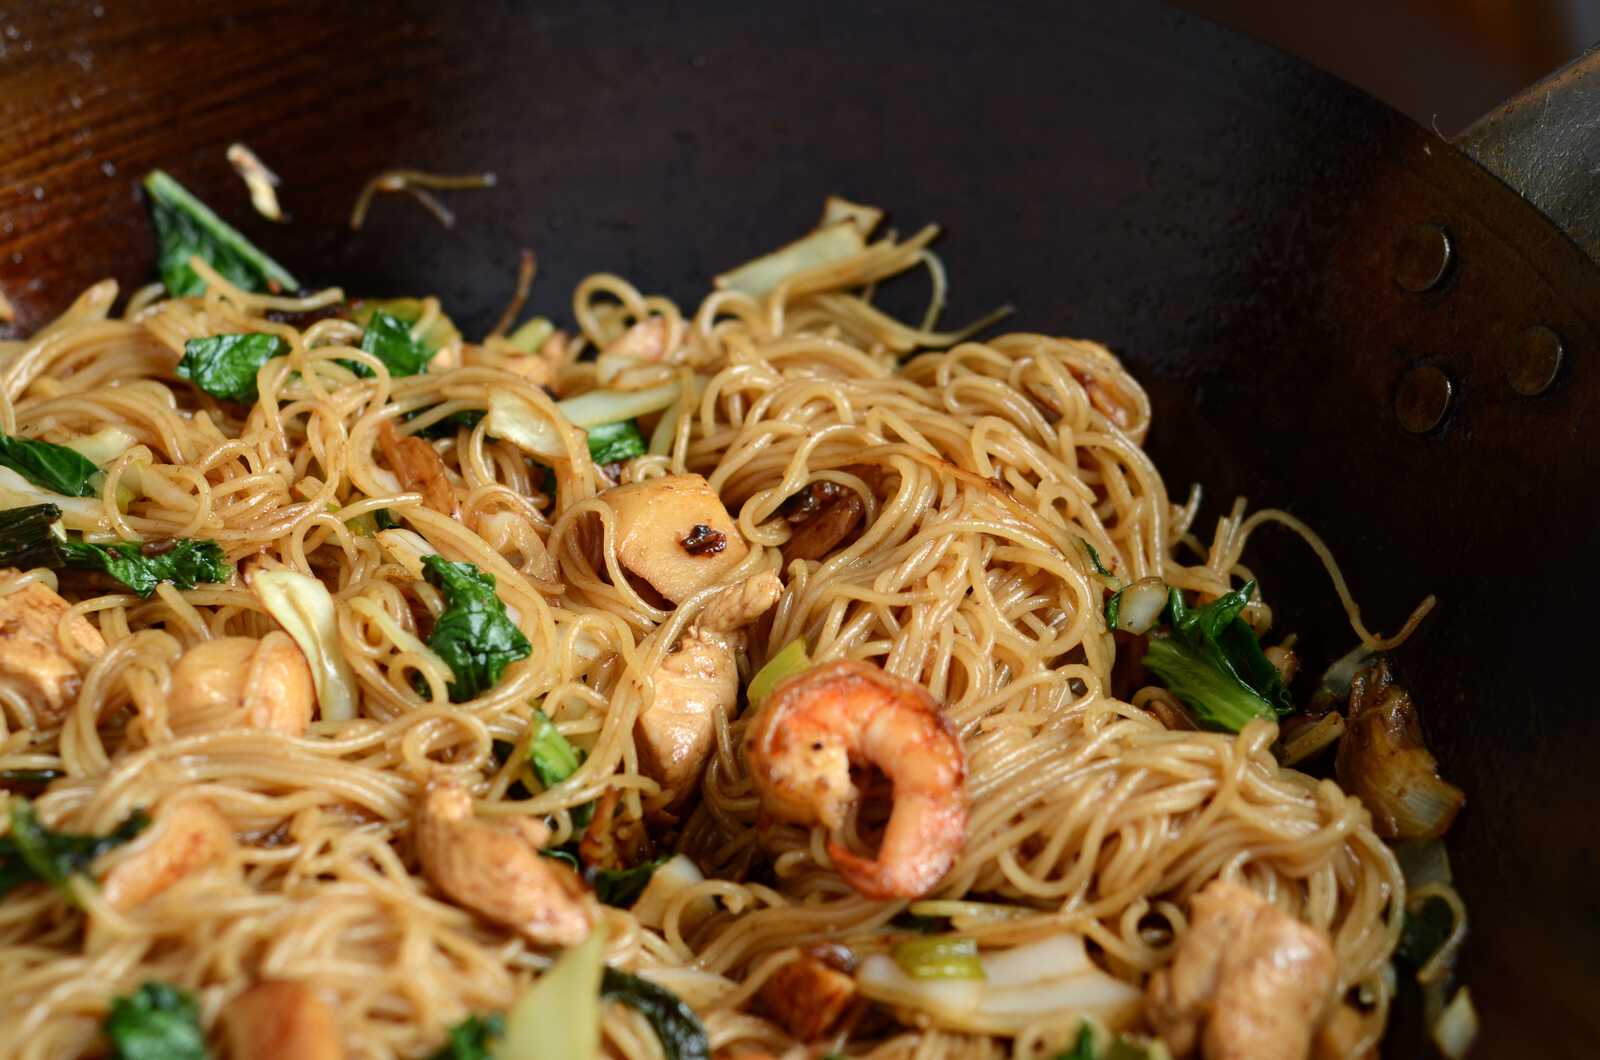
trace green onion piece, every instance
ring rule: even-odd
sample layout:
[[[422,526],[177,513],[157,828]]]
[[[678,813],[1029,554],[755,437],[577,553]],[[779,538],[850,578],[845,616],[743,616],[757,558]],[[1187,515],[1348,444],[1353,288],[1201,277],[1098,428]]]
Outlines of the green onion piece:
[[[792,641],[770,659],[752,678],[748,687],[747,696],[751,709],[757,709],[780,683],[790,677],[810,669],[812,665],[803,638]]]
[[[940,936],[905,939],[897,942],[891,950],[891,956],[906,974],[917,979],[984,979],[985,975],[975,940],[968,938]]]

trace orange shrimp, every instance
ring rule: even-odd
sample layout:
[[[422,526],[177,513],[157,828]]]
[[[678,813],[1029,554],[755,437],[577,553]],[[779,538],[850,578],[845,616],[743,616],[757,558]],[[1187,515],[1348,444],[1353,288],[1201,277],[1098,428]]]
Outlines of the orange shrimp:
[[[746,747],[765,811],[775,818],[799,824],[821,823],[836,833],[861,795],[850,779],[850,766],[873,764],[893,781],[895,803],[876,860],[855,855],[831,838],[828,853],[841,877],[860,893],[870,898],[915,897],[929,892],[942,878],[963,846],[967,819],[964,752],[958,738],[940,713],[940,706],[924,688],[862,662],[844,660],[822,665],[783,681],[769,696],[747,737]]]

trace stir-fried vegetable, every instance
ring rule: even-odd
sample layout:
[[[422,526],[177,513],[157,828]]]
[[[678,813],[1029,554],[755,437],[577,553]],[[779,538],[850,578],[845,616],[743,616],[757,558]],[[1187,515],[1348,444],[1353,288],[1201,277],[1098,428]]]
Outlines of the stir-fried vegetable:
[[[188,590],[200,584],[226,582],[233,571],[215,541],[184,539],[168,542],[158,551],[148,545],[126,542],[92,544],[57,533],[54,523],[62,515],[59,505],[42,504],[0,511],[0,564],[25,570],[41,567],[93,570],[108,575],[142,597],[149,597],[164,580]]]
[[[505,1036],[492,1052],[496,1060],[592,1060],[599,1055],[600,1010],[599,999],[604,961],[605,928],[598,925],[582,943],[569,949],[517,1000],[506,1018]]]
[[[1139,580],[1121,588],[1107,599],[1105,606],[1105,616],[1108,629],[1138,634],[1147,633],[1156,623],[1169,603],[1170,589],[1160,578],[1151,577]]]
[[[1386,659],[1380,658],[1372,668],[1357,675],[1352,684],[1346,733],[1340,742],[1335,765],[1336,776],[1345,790],[1359,797],[1372,814],[1374,831],[1388,839],[1416,839],[1442,836],[1465,803],[1465,793],[1439,776],[1437,761],[1424,745],[1419,718],[1409,694],[1393,681]]]
[[[115,1060],[205,1060],[207,1054],[196,1002],[191,995],[167,983],[153,981],[142,984],[132,995],[115,997],[102,1029],[111,1043]]]
[[[448,664],[455,679],[447,685],[450,698],[454,703],[472,699],[494,685],[510,663],[528,657],[532,645],[506,613],[505,606],[495,593],[495,578],[469,562],[453,563],[433,554],[422,559],[426,579],[443,593],[447,607],[437,618],[427,644]]]
[[[494,1045],[504,1034],[505,1024],[503,1017],[498,1014],[491,1014],[484,1017],[472,1016],[460,1022],[450,1029],[447,1043],[429,1056],[428,1060],[492,1060]]]
[[[528,759],[535,776],[543,787],[548,790],[570,777],[584,761],[584,753],[570,743],[542,711],[535,710],[530,724],[533,729],[533,735],[528,747]]]
[[[144,178],[158,243],[158,269],[169,294],[175,298],[202,294],[206,284],[189,265],[189,259],[197,255],[230,282],[247,291],[294,291],[301,286],[295,278],[163,171],[154,170]]]
[[[647,451],[645,442],[636,424],[631,419],[617,422],[595,426],[587,431],[591,459],[597,466],[628,460],[643,455]]]
[[[514,347],[527,354],[536,354],[555,331],[553,324],[545,317],[533,317],[519,326],[508,336],[507,341]]]
[[[13,437],[0,433],[0,464],[16,471],[31,483],[45,489],[71,497],[89,497],[99,495],[100,471],[95,463],[73,448],[43,441]]]
[[[176,369],[177,377],[190,381],[201,390],[215,398],[242,401],[254,401],[257,396],[257,376],[262,366],[270,359],[286,355],[290,348],[280,337],[263,333],[226,333],[188,340]]]
[[[601,390],[592,391],[554,404],[566,424],[554,423],[515,391],[492,389],[489,394],[487,430],[490,435],[510,442],[540,461],[560,460],[568,452],[561,439],[561,427],[569,425],[587,430],[625,421],[665,409],[678,399],[680,388],[677,381],[635,391]]]
[[[751,710],[757,710],[776,687],[787,678],[811,668],[811,664],[804,639],[797,639],[787,644],[752,676],[747,689],[747,699]]]
[[[1078,1034],[1073,1046],[1056,1054],[1054,1060],[1098,1060],[1099,1052],[1093,1027],[1089,1021],[1085,1020],[1080,1025]]]
[[[416,325],[421,322],[428,308],[424,301],[416,298],[394,298],[390,299],[358,299],[349,304],[350,318],[365,329],[376,313],[382,312],[404,323],[414,330]],[[460,341],[462,337],[452,320],[442,312],[435,311],[429,317],[429,322],[415,336],[431,355],[449,344]]]
[[[387,368],[391,376],[398,377],[415,375],[424,371],[434,351],[413,335],[411,325],[387,312],[379,310],[373,312],[366,324],[360,348],[378,358]],[[374,373],[367,365],[350,361],[350,366],[360,376],[370,376]]]
[[[10,802],[10,833],[0,837],[0,897],[28,881],[50,883],[65,892],[67,879],[75,873],[85,872],[95,859],[138,835],[150,822],[142,812],[135,811],[107,836],[84,835],[53,831],[41,825],[29,800],[19,798]]]
[[[791,276],[840,261],[861,253],[867,247],[864,235],[858,224],[843,221],[814,230],[796,241],[716,277],[714,281],[718,289],[732,289],[757,297],[769,292]]]
[[[1462,987],[1434,1022],[1430,1032],[1435,1044],[1448,1060],[1463,1060],[1468,1054],[1477,1035],[1479,1021],[1468,987]]]
[[[602,977],[601,995],[604,999],[623,1003],[639,1012],[651,1024],[667,1060],[710,1060],[709,1040],[703,1026],[691,1008],[671,992],[647,980],[607,966]]]
[[[466,409],[446,415],[414,431],[415,436],[432,439],[454,437],[459,427],[474,428],[485,417],[485,411],[476,409]],[[404,417],[408,421],[418,417],[428,410],[424,409],[408,414]]]
[[[331,594],[323,583],[315,577],[292,571],[262,571],[253,575],[250,584],[263,605],[298,645],[310,664],[322,719],[340,721],[355,717],[357,697],[355,676],[343,654],[339,639],[335,604]]]
[[[1152,635],[1142,664],[1193,710],[1200,723],[1235,732],[1252,719],[1283,716],[1293,711],[1293,704],[1277,670],[1265,656],[1253,631],[1239,616],[1255,588],[1253,581],[1199,608],[1188,608],[1177,589],[1170,589],[1166,616],[1169,628]]]
[[[646,889],[656,871],[668,861],[668,857],[660,857],[626,869],[600,869],[593,874],[592,884],[597,897],[602,903],[619,908],[631,908]]]
[[[682,853],[670,857],[656,869],[641,893],[630,908],[635,918],[646,926],[659,928],[663,925],[667,907],[683,890],[705,881],[696,863]],[[707,896],[702,896],[686,905],[680,914],[683,928],[688,931],[716,909],[715,900]]]
[[[905,939],[895,943],[890,955],[907,974],[916,979],[981,979],[985,976],[975,939],[943,936]]]

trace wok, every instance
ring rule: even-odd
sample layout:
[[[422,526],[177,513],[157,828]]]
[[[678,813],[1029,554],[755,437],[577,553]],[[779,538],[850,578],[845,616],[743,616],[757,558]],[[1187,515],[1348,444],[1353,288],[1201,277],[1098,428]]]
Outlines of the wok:
[[[1594,755],[1600,724],[1586,689],[1595,652],[1586,553],[1598,523],[1591,428],[1600,417],[1600,270],[1562,229],[1457,149],[1350,87],[1257,43],[1155,3],[1063,3],[980,9],[885,0],[870,5],[626,4],[315,6],[251,0],[222,13],[197,0],[140,5],[29,5],[0,22],[0,278],[25,333],[64,307],[83,285],[109,274],[129,289],[152,276],[153,245],[135,183],[150,166],[166,167],[305,280],[370,293],[437,292],[469,334],[486,330],[507,298],[519,247],[541,252],[533,308],[565,317],[570,286],[590,270],[613,270],[687,301],[717,271],[804,231],[826,192],[888,205],[901,228],[942,221],[954,321],[1012,301],[1018,328],[1097,337],[1117,349],[1151,391],[1156,411],[1150,445],[1174,495],[1205,484],[1204,528],[1237,495],[1290,509],[1327,536],[1373,626],[1390,631],[1427,591],[1441,603],[1398,657],[1445,771],[1470,797],[1449,841],[1473,929],[1463,968],[1484,1020],[1477,1056],[1592,1056],[1600,1025],[1600,931]],[[1287,627],[1324,659],[1353,644],[1324,575],[1296,543],[1264,531],[1251,554]],[[380,198],[359,234],[345,220],[363,181],[389,166],[499,173],[496,189],[451,196],[459,221],[449,232],[401,197]],[[255,217],[222,149],[244,140],[283,176],[289,226]],[[1476,131],[1479,155],[1550,184],[1572,167],[1516,133],[1513,120]],[[1532,192],[1581,238],[1593,238],[1593,202],[1568,186]],[[1416,1018],[1402,1015],[1386,1052],[1424,1055]]]

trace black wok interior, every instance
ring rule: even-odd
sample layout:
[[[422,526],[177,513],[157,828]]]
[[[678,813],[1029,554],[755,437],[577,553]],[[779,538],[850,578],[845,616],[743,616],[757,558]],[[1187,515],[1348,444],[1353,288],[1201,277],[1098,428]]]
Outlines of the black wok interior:
[[[1398,657],[1446,775],[1469,794],[1449,844],[1474,931],[1463,969],[1484,1020],[1482,1057],[1592,1055],[1600,1022],[1600,896],[1591,773],[1600,724],[1585,691],[1593,644],[1586,551],[1599,516],[1590,427],[1600,412],[1590,361],[1600,347],[1600,270],[1518,197],[1437,139],[1369,98],[1269,48],[1152,2],[936,8],[902,1],[775,8],[711,1],[686,6],[582,4],[305,8],[252,1],[224,19],[200,3],[158,3],[141,12],[75,4],[15,13],[0,85],[12,87],[0,150],[0,288],[17,303],[24,331],[61,309],[83,283],[114,274],[129,288],[149,278],[152,246],[134,184],[150,165],[166,167],[307,281],[365,293],[438,293],[469,335],[488,329],[508,296],[520,247],[541,254],[531,309],[566,318],[573,282],[600,269],[690,302],[715,272],[804,231],[828,192],[888,206],[901,230],[941,221],[954,323],[1011,302],[1016,327],[1100,338],[1128,361],[1157,404],[1150,446],[1175,498],[1204,483],[1203,529],[1238,496],[1290,510],[1320,530],[1342,560],[1371,626],[1390,632],[1428,591],[1441,605]],[[1267,529],[1249,557],[1286,627],[1301,631],[1313,671],[1354,644],[1327,579],[1300,545]],[[343,223],[361,182],[386,166],[498,173],[496,189],[449,196],[459,220],[448,232],[402,197],[380,198],[359,234]],[[1455,262],[1439,290],[1410,295],[1394,283],[1394,243],[1416,222],[1439,223],[1454,237]],[[1415,365],[1440,367],[1456,387],[1445,424],[1421,437],[1403,431],[1393,410],[1398,382]],[[1563,336],[1565,367],[1548,394],[1521,398],[1506,385],[1504,359],[1535,323]],[[289,226],[255,218],[222,153],[237,138],[281,173]],[[1417,1019],[1400,1016],[1386,1055],[1424,1056]]]

